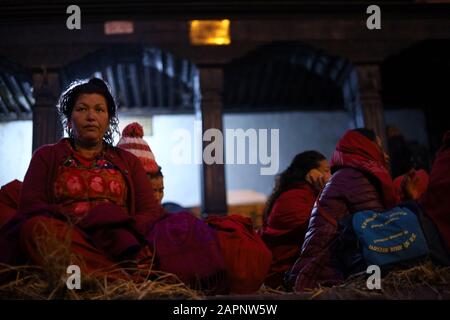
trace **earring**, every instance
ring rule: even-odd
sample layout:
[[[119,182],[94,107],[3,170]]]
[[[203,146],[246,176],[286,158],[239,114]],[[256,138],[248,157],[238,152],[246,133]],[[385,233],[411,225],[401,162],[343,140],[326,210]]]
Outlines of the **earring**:
[[[73,138],[73,132],[71,126],[67,126],[66,130],[69,137],[72,138]]]

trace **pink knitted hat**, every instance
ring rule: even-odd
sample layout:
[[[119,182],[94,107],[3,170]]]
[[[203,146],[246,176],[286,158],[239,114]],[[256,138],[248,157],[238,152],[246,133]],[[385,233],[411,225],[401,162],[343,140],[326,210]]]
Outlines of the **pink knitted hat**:
[[[150,174],[154,174],[159,171],[159,167],[155,160],[155,158],[149,146],[143,138],[144,133],[143,128],[139,123],[135,122],[126,126],[123,130],[122,135],[116,147],[119,147],[130,152],[139,158],[146,172]]]

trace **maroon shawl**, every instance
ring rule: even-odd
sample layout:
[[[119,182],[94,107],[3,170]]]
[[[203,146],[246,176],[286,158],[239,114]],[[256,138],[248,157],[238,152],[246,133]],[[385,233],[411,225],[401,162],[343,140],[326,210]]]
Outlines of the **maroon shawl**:
[[[330,162],[331,167],[334,169],[338,167],[349,167],[354,168],[369,174],[379,181],[384,204],[386,208],[393,208],[400,200],[397,196],[394,185],[383,156],[381,152],[373,142],[361,134],[355,131],[349,130],[343,136],[338,143],[335,151]]]

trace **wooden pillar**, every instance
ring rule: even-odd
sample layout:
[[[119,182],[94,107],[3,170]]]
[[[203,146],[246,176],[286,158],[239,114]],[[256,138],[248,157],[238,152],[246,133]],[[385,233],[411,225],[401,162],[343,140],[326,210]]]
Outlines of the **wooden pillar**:
[[[378,65],[357,65],[356,67],[357,71],[362,108],[358,113],[360,114],[360,121],[357,121],[357,126],[372,129],[381,138],[383,146],[387,148],[384,116],[384,112],[380,93],[381,89],[381,79],[379,67]]]
[[[221,67],[200,67],[199,70],[200,83],[201,101],[199,106],[200,110],[197,110],[197,119],[202,121],[202,138],[205,131],[212,128],[217,129],[223,132],[222,106],[223,106],[222,94],[223,86],[223,71]],[[203,218],[209,215],[227,215],[226,187],[225,182],[225,169],[224,164],[206,164],[202,159],[201,196],[201,209]],[[211,142],[202,140],[202,151]]]
[[[57,73],[47,73],[45,69],[42,73],[37,73],[33,74],[33,81],[35,104],[33,107],[33,152],[38,148],[43,145],[57,142],[63,135],[62,127],[59,120],[56,107],[57,99],[59,92],[59,78]]]

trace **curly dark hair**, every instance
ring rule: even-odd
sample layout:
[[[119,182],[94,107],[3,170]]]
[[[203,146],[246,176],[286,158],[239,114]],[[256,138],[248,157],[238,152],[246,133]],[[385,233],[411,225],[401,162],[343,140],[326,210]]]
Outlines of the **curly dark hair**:
[[[94,77],[88,80],[77,80],[71,83],[65,91],[60,96],[57,106],[58,113],[62,124],[69,137],[73,138],[73,133],[68,124],[71,119],[71,115],[76,102],[79,96],[83,94],[93,94],[93,93],[102,95],[105,99],[107,103],[109,122],[109,126],[103,138],[103,140],[108,144],[112,146],[115,134],[119,134],[118,126],[119,122],[117,115],[117,107],[114,98],[111,93],[111,91],[107,83],[101,79]]]
[[[266,205],[264,212],[264,220],[266,221],[270,213],[275,202],[280,195],[284,192],[292,188],[295,183],[298,182],[305,181],[306,174],[311,170],[317,168],[320,166],[319,162],[327,159],[324,155],[317,151],[306,151],[296,155],[287,169],[277,176],[274,189],[268,199]]]

